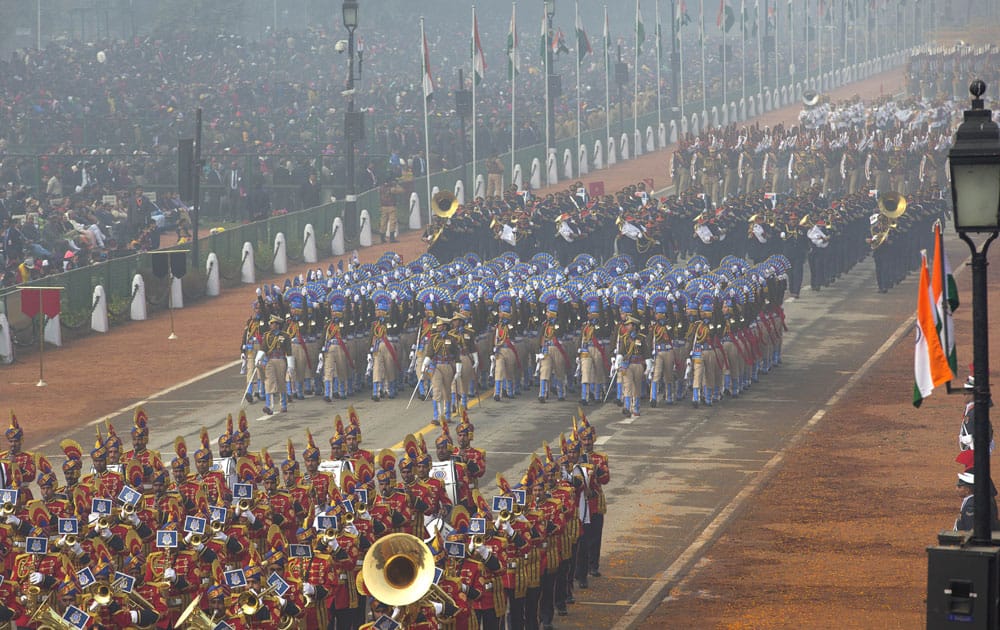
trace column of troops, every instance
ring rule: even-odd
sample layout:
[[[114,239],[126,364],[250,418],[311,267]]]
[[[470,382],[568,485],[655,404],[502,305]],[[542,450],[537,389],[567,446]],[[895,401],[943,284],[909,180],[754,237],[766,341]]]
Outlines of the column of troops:
[[[598,576],[605,503],[603,487],[611,480],[607,456],[594,450],[596,431],[581,410],[569,437],[562,436],[556,451],[544,443],[517,484],[496,473],[497,494],[487,498],[479,488],[487,477],[486,452],[473,446],[474,427],[465,413],[453,430],[446,420],[434,440],[434,462],[423,435],[406,435],[401,453],[362,449],[360,421],[351,407],[347,425],[336,415],[326,460],[307,429],[300,463],[290,439],[280,463],[265,450],[249,452],[250,434],[243,413],[213,444],[203,428],[192,471],[184,438],[176,438],[174,456],[168,461],[148,448],[148,421],[142,409],[136,411],[128,452],[109,423],[88,454],[92,472],[83,475],[84,454],[78,442],[62,440],[64,485],[60,485],[47,457],[22,450],[23,433],[14,414],[5,435],[10,449],[0,454],[4,477],[0,497],[0,621],[28,628],[229,628],[337,629],[402,626],[406,628],[550,628],[556,615],[567,615],[575,586],[586,589],[589,577]],[[400,570],[410,576],[400,585]]]
[[[976,79],[984,80],[988,88],[986,98],[1000,99],[1000,74],[997,69],[1000,65],[1000,50],[993,44],[977,47],[960,44],[950,47],[931,47],[919,50],[910,56],[905,71],[907,94],[912,97],[930,101],[966,101],[970,83]]]

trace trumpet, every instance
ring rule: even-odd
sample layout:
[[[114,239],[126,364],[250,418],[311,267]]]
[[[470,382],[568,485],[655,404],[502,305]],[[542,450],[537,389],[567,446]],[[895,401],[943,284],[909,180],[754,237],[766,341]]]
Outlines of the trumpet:
[[[219,533],[224,529],[225,525],[222,521],[213,521],[211,524],[211,528],[214,533]]]
[[[354,513],[352,512],[348,512],[344,517],[344,521],[345,525],[352,525],[355,519],[356,518]]]
[[[500,511],[499,516],[500,521],[505,522],[510,521],[513,515],[511,511],[505,509]]]
[[[237,505],[239,510],[245,512],[252,509],[255,506],[252,500],[247,498],[243,498],[239,500]]]
[[[248,591],[241,593],[237,601],[237,605],[244,616],[251,617],[255,616],[264,604],[264,598],[277,588],[274,584],[258,594]]]
[[[4,502],[0,508],[0,515],[4,516],[13,515],[15,512],[16,508],[14,504],[10,502]]]
[[[123,517],[128,517],[136,513],[136,508],[134,504],[126,503],[122,505],[120,511]]]
[[[96,529],[106,529],[110,528],[113,524],[112,520],[110,515],[102,515],[91,525]]]
[[[471,550],[484,544],[485,542],[485,535],[477,534],[472,536],[469,545],[469,549]]]
[[[358,514],[364,514],[368,509],[366,502],[361,501],[360,500],[356,506],[356,510]]]
[[[204,542],[204,536],[201,534],[192,534],[189,545],[192,547],[197,547]]]
[[[101,606],[107,606],[112,600],[113,592],[110,586],[107,582],[102,581],[94,583],[93,587],[93,598],[96,603]]]

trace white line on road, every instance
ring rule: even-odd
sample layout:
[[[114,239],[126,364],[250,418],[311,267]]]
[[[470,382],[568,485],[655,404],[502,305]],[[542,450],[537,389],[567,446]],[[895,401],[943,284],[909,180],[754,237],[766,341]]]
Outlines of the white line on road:
[[[809,420],[806,424],[795,433],[785,446],[768,461],[760,471],[712,521],[690,545],[654,581],[614,626],[612,630],[628,630],[639,627],[646,615],[658,606],[671,586],[681,584],[697,575],[696,561],[729,523],[744,504],[777,472],[788,451],[798,445],[806,434],[824,417],[828,409],[845,396],[860,379],[864,378],[877,361],[896,344],[903,335],[909,333],[916,316],[911,316],[901,324],[883,344]]]
[[[603,445],[605,444],[611,439],[612,435],[605,435],[597,438],[594,442],[595,445]]]

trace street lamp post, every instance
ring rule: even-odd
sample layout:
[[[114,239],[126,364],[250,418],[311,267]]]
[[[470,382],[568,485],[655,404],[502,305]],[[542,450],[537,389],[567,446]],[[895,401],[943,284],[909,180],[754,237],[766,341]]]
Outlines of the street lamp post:
[[[990,470],[990,440],[989,333],[986,272],[988,248],[1000,233],[1000,127],[992,121],[992,112],[984,108],[982,97],[986,90],[985,82],[977,79],[971,84],[972,108],[964,112],[964,120],[958,129],[949,157],[952,180],[952,195],[955,229],[971,250],[972,279],[974,408],[973,445],[974,466],[973,527],[971,537],[960,532],[939,534],[939,546],[928,547],[927,629],[953,628],[957,622],[968,628],[1000,628],[1000,547],[993,540],[992,484]],[[980,250],[970,236],[974,234],[988,235]]]
[[[982,98],[987,86],[980,80],[975,80],[970,87],[973,97],[971,110],[965,111],[964,120],[957,132],[955,143],[949,154],[952,177],[952,194],[955,226],[960,238],[968,244],[972,253],[974,377],[974,443],[975,451],[974,520],[973,541],[988,544],[991,540],[991,483],[989,453],[989,333],[986,284],[987,250],[1000,231],[1000,129],[992,120],[992,112],[984,108]],[[980,250],[969,235],[977,233],[990,234]]]
[[[555,130],[555,102],[561,92],[561,85],[555,72],[554,63],[554,54],[552,49],[553,33],[553,20],[555,13],[555,0],[544,0],[544,7],[547,20],[546,62],[547,100],[546,104],[548,115],[548,119],[546,127],[546,160],[550,149],[554,149],[556,137]]]
[[[355,110],[354,87],[355,78],[354,74],[355,58],[355,31],[358,25],[358,0],[344,0],[342,6],[342,13],[343,23],[349,34],[348,43],[348,51],[349,69],[345,93],[347,97],[347,110],[345,114],[344,134],[345,138],[347,188],[346,187],[344,231],[346,238],[351,239],[355,237],[359,229],[359,221],[357,205],[355,163],[355,141],[359,132]]]

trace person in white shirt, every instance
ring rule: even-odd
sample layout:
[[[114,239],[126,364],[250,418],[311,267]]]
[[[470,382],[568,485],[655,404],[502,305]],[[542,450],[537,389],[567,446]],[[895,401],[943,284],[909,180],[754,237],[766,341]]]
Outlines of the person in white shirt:
[[[814,291],[818,291],[824,286],[829,284],[829,259],[827,249],[829,245],[830,238],[826,230],[826,221],[819,218],[808,231],[807,236],[811,244],[808,260],[809,265],[811,286]]]

